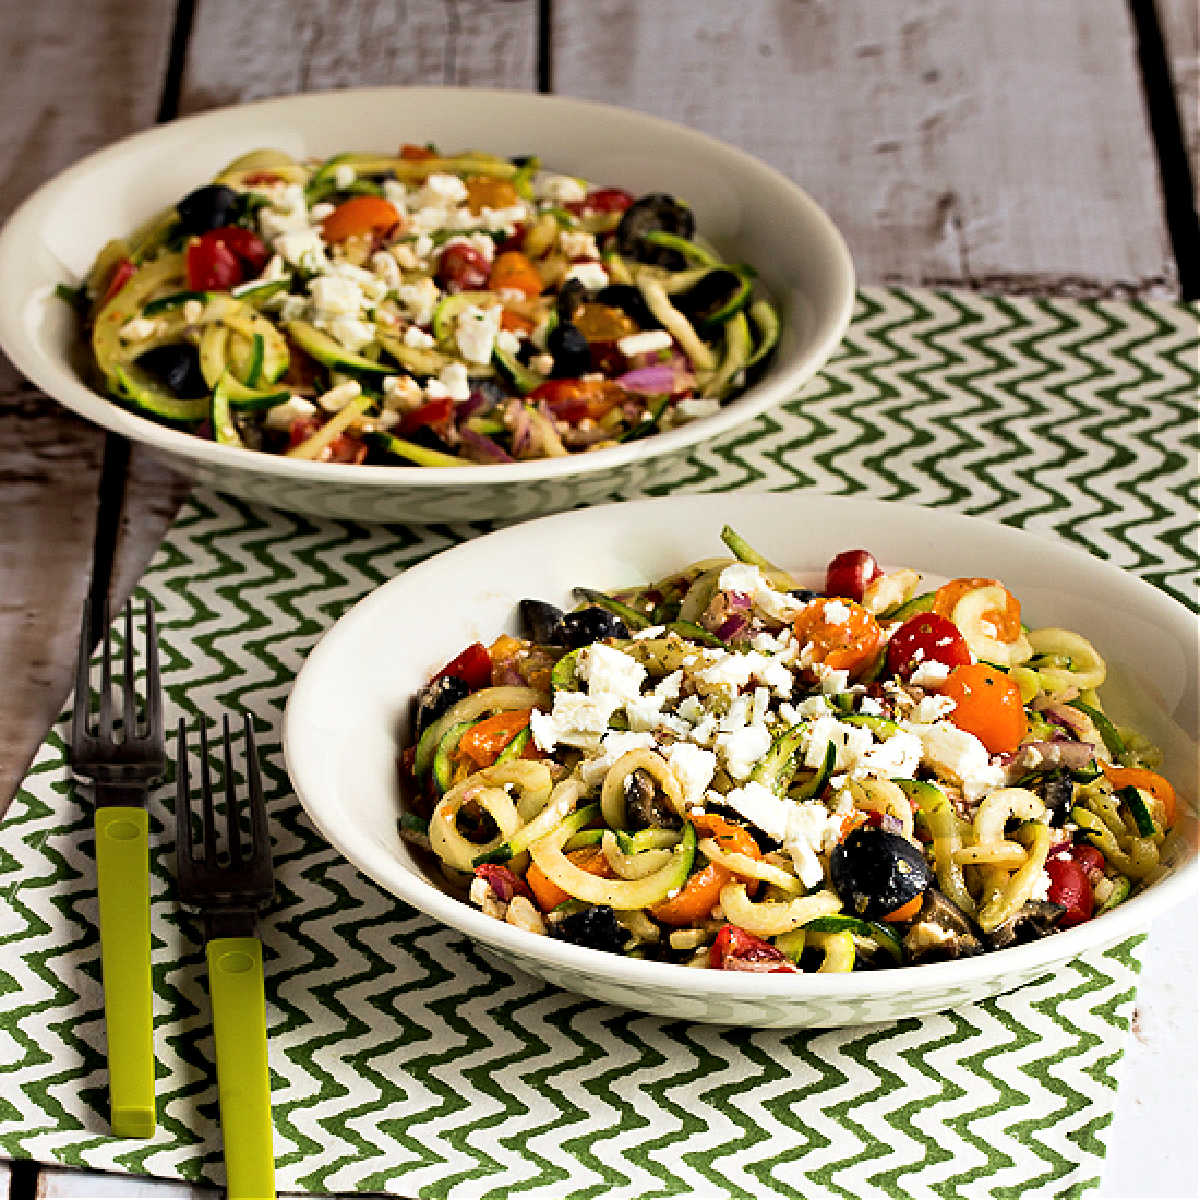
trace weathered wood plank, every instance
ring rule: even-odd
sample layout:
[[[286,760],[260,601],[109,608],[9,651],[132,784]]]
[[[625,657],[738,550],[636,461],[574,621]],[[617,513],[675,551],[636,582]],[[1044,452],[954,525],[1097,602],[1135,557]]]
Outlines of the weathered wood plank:
[[[1190,164],[1195,205],[1200,212],[1200,13],[1195,0],[1155,0],[1162,34],[1176,92],[1177,104]]]
[[[97,488],[104,435],[30,389],[0,356],[0,643],[0,660],[11,683],[0,711],[0,809],[4,809],[32,754],[68,690],[91,557]],[[0,43],[8,51],[0,78],[0,110],[5,113],[0,142],[6,173],[0,181],[0,214],[5,216],[29,191],[75,158],[153,121],[169,45],[173,6],[146,3],[131,5],[114,0],[78,5],[66,0],[44,0],[40,4],[0,6]]]
[[[649,5],[627,0],[557,0],[553,8],[553,90],[631,106],[685,122],[748,149],[797,180],[826,207],[845,233],[864,282],[952,283],[1001,290],[1058,290],[1108,294],[1173,291],[1176,276],[1163,222],[1153,144],[1146,126],[1130,20],[1122,0],[1057,5],[1025,0],[986,5],[968,0],[914,0],[899,7],[865,0],[780,0],[740,6],[672,0]]]
[[[199,0],[184,78],[181,111],[190,112],[279,94],[353,86],[438,84],[533,89],[536,81],[536,5],[533,0],[356,0],[333,4],[297,6],[286,0],[266,0],[250,7],[237,0]]]

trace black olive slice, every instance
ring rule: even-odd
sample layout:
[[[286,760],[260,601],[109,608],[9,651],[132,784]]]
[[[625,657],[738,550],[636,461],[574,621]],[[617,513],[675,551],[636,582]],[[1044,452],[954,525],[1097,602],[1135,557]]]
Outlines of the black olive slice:
[[[689,240],[694,236],[695,222],[692,210],[666,193],[650,193],[635,201],[624,213],[614,235],[614,244],[618,252],[642,262],[674,270],[683,269],[685,258],[678,250],[657,246],[646,240],[646,234],[662,231]]]
[[[884,917],[900,909],[925,892],[932,882],[932,872],[921,851],[903,836],[879,828],[859,827],[835,848],[830,857],[830,874],[833,885],[848,910],[862,919],[870,920]]]

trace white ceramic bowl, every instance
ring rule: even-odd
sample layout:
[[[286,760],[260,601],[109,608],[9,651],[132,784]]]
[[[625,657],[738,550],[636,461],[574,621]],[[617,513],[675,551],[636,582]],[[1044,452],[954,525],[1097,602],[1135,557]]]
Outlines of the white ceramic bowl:
[[[1196,885],[1195,806],[1197,791],[1197,622],[1186,609],[1151,587],[1074,549],[985,521],[877,502],[816,496],[740,493],[609,505],[534,521],[469,542],[413,568],[364,599],[328,632],[302,668],[288,703],[284,739],[287,766],[302,804],[322,833],[366,875],[423,911],[468,935],[507,964],[600,1000],[683,1019],[777,1027],[842,1025],[888,1021],[951,1007],[1026,983],[1086,950],[1111,945],[1137,931]],[[572,586],[616,587],[645,581],[722,550],[717,533],[726,522],[781,566],[816,571],[845,547],[867,546],[888,566],[911,565],[933,576],[999,576],[1020,597],[1028,620],[1037,625],[1062,624],[1092,639],[1110,666],[1104,701],[1115,717],[1144,731],[1164,748],[1167,772],[1183,797],[1183,849],[1167,877],[1107,915],[1037,942],[963,961],[849,975],[759,975],[705,971],[627,959],[533,935],[487,917],[432,884],[396,833],[400,802],[395,765],[413,696],[435,670],[470,642],[515,630],[515,605],[526,596],[568,605]]]
[[[853,304],[854,275],[845,243],[823,211],[791,181],[742,151],[680,126],[632,111],[574,100],[515,92],[433,88],[384,88],[288,97],[205,113],[141,133],[90,156],[41,187],[12,217],[0,235],[0,343],[19,369],[47,393],[90,420],[168,455],[174,465],[212,487],[280,507],[357,519],[422,521],[514,519],[626,493],[651,479],[656,460],[713,437],[792,396],[825,362],[844,334]],[[757,266],[764,286],[781,307],[783,330],[778,352],[760,382],[711,417],[635,443],[567,458],[471,468],[358,467],[292,460],[213,444],[129,413],[85,385],[78,370],[78,326],[67,306],[52,297],[55,284],[79,280],[102,245],[207,180],[236,155],[257,147],[276,147],[300,156],[323,156],[350,149],[388,149],[403,142],[430,140],[449,149],[475,147],[500,154],[537,153],[548,167],[640,193],[656,189],[677,194],[694,206],[699,229],[730,258]]]

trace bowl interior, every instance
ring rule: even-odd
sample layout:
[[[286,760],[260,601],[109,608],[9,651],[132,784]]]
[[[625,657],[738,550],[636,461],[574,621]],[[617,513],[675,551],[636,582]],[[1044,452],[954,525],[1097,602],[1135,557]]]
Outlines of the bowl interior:
[[[351,91],[283,98],[209,113],[147,131],[89,157],[45,185],[14,215],[0,236],[0,268],[7,283],[0,295],[0,341],[21,370],[55,397],[100,424],[178,455],[244,472],[365,484],[464,482],[464,472],[389,466],[362,471],[331,464],[299,463],[215,446],[125,412],[85,386],[78,368],[77,330],[73,314],[52,295],[55,284],[81,278],[101,246],[206,181],[230,159],[255,147],[277,147],[299,156],[324,156],[349,149],[387,149],[407,140],[434,141],[450,150],[476,146],[505,155],[536,152],[548,168],[641,192],[659,190],[677,193],[695,208],[699,229],[732,259],[753,263],[783,314],[780,350],[760,383],[716,416],[638,443],[564,460],[470,469],[472,479],[492,481],[595,470],[711,436],[793,393],[831,353],[849,320],[854,278],[844,243],[820,208],[789,180],[741,151],[669,122],[609,106],[516,92],[401,88]]]
[[[1177,875],[1100,920],[1005,954],[1065,958],[1142,922],[1193,872],[1197,755],[1197,676],[1195,622],[1185,609],[1147,585],[1072,549],[983,521],[875,502],[816,497],[741,494],[694,497],[609,506],[539,520],[468,543],[416,567],[366,598],[327,634],[302,669],[289,703],[284,741],[289,770],[303,804],[322,831],[366,874],[415,905],[480,939],[558,961],[575,948],[515,931],[446,896],[427,879],[395,827],[400,804],[395,765],[407,728],[412,697],[434,671],[472,640],[490,641],[501,631],[515,632],[515,604],[526,596],[569,605],[572,586],[610,587],[641,582],[720,551],[719,528],[727,521],[774,561],[818,574],[831,556],[847,546],[871,546],[886,566],[914,566],[931,576],[984,575],[1002,578],[1021,600],[1028,623],[1069,627],[1091,638],[1109,664],[1110,680],[1101,693],[1114,716],[1139,728],[1164,748],[1167,772],[1184,798],[1187,819],[1174,867]],[[850,990],[894,987],[895,976],[973,969],[967,962],[850,978],[827,985]],[[743,986],[715,971],[699,982],[687,971],[687,986],[718,990]],[[583,950],[589,969],[602,969],[630,970],[624,960]],[[809,987],[824,988],[832,977],[818,977]]]

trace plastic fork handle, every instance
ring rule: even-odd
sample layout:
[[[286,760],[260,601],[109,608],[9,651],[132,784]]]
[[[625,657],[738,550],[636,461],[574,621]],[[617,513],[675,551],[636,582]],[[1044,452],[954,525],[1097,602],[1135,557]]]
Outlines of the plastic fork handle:
[[[262,945],[257,938],[217,938],[209,941],[206,948],[216,1049],[219,1104],[226,1169],[228,1200],[271,1200],[275,1197],[273,1139],[267,1053]]]
[[[111,1129],[114,1136],[151,1138],[156,1126],[150,935],[148,819],[145,809],[122,806],[95,809],[96,854],[105,1017],[107,1031]]]

